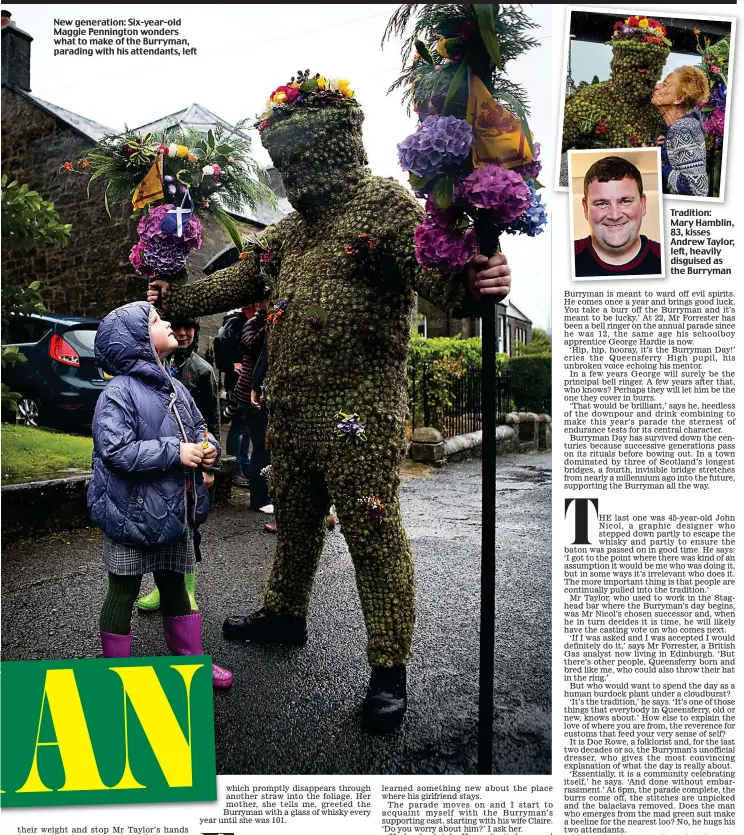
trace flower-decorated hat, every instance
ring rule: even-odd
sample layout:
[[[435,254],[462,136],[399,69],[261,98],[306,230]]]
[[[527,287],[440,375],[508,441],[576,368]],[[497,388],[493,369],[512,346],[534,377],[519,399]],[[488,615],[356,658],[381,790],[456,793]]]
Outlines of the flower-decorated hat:
[[[652,18],[642,15],[633,15],[623,21],[617,21],[614,26],[614,31],[610,45],[614,47],[620,45],[643,45],[663,48],[668,55],[672,42],[666,37],[667,31],[664,25]]]
[[[355,98],[355,93],[347,79],[328,78],[318,73],[314,76],[310,76],[310,70],[303,71],[299,71],[288,83],[276,88],[268,98],[265,111],[258,117],[257,127],[260,132],[272,125],[297,113],[315,111],[326,108],[360,107]]]

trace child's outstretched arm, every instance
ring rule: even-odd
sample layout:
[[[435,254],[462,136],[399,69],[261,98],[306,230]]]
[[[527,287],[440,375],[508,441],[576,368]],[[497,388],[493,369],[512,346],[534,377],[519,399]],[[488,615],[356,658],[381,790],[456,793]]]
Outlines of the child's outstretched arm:
[[[123,473],[165,472],[182,466],[180,440],[177,436],[146,440],[137,440],[136,425],[136,408],[128,391],[112,381],[100,396],[96,409],[93,426],[94,447],[106,466]]]

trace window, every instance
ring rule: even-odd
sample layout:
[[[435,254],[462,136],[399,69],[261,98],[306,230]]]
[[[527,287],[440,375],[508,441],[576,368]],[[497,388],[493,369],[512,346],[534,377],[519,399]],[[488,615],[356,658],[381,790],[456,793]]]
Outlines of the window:
[[[419,314],[418,318],[417,327],[417,331],[420,337],[427,338],[427,319],[426,315]]]
[[[97,331],[97,328],[88,328],[78,328],[65,331],[62,335],[65,340],[75,349],[81,357],[94,357],[94,343]]]
[[[50,330],[50,326],[46,323],[40,320],[22,316],[12,316],[6,328],[4,329],[2,341],[3,345],[10,344],[34,344],[41,340]]]

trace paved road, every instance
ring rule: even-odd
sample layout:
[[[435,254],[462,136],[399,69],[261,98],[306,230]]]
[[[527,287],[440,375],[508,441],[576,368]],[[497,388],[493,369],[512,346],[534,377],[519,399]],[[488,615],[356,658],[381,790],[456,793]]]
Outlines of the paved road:
[[[270,648],[224,642],[220,626],[226,615],[260,607],[262,585],[269,571],[275,539],[261,530],[267,516],[249,511],[240,501],[217,511],[204,528],[204,569],[198,578],[197,595],[205,617],[204,648],[236,673],[232,689],[215,694],[217,765],[221,774],[419,774],[476,773],[480,525],[480,461],[465,461],[432,472],[414,468],[403,480],[402,503],[404,518],[415,554],[417,578],[417,616],[414,659],[409,670],[409,712],[402,730],[392,738],[376,738],[359,729],[359,707],[369,678],[364,653],[364,627],[349,556],[341,531],[328,536],[308,617],[311,639],[303,649]],[[497,558],[496,669],[494,774],[546,774],[551,772],[550,523],[550,456],[542,454],[500,457],[497,472],[498,553]],[[99,561],[100,534],[88,529],[10,545],[3,552],[3,660],[90,657],[98,655],[97,618],[106,583]],[[159,615],[137,614],[134,619],[134,653],[142,656],[164,654]]]

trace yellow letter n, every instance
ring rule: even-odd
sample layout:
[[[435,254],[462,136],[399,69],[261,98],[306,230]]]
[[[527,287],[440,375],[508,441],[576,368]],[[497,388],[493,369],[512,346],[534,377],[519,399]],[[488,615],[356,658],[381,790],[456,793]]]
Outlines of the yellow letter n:
[[[188,739],[183,733],[153,667],[114,667],[110,669],[121,677],[124,690],[124,725],[126,758],[124,773],[119,783],[112,789],[127,789],[146,788],[134,778],[129,765],[129,735],[126,703],[128,698],[170,788],[192,786],[191,715],[190,687],[194,674],[204,664],[173,664],[172,668],[180,674],[186,686]]]

